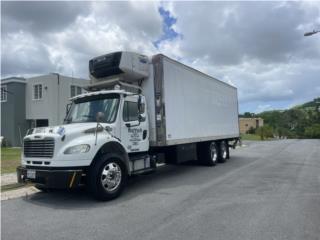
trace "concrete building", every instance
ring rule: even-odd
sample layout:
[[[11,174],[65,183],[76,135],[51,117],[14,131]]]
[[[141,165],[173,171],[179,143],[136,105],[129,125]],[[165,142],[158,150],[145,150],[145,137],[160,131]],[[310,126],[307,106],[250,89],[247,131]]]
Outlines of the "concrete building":
[[[26,94],[26,117],[29,127],[52,126],[62,124],[66,113],[66,106],[69,102],[69,99],[84,92],[83,88],[89,84],[89,81],[84,79],[77,79],[56,74],[50,74],[49,75],[45,75],[27,79]]]
[[[27,130],[26,113],[26,100],[25,96],[26,80],[23,78],[12,77],[10,78],[2,79],[1,84],[1,136],[4,136],[6,143],[13,146],[21,146],[22,139]]]
[[[51,74],[39,76],[26,79],[13,77],[4,79],[1,80],[1,136],[12,146],[21,146],[22,139],[25,134],[27,129],[35,127],[50,126],[58,125],[62,124],[65,117],[66,110],[66,106],[69,102],[69,98],[84,92],[83,88],[89,84],[89,80],[69,77],[53,73]]]
[[[263,126],[263,122],[264,123],[262,118],[239,118],[239,121],[240,133],[244,134],[248,132],[251,128],[256,129],[259,127]]]

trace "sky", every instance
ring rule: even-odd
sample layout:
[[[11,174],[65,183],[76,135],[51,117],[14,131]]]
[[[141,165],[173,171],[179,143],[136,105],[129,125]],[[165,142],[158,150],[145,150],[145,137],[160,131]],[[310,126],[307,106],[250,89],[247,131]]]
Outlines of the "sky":
[[[1,78],[16,76],[27,77],[54,72],[69,76],[88,78],[88,61],[94,57],[115,51],[132,51],[151,56],[158,53],[162,53],[210,75],[237,87],[239,100],[239,109],[241,113],[248,111],[257,113],[267,110],[288,108],[320,96],[320,33],[307,37],[302,36],[306,32],[320,29],[320,2],[168,2],[133,2],[6,2],[1,1]]]

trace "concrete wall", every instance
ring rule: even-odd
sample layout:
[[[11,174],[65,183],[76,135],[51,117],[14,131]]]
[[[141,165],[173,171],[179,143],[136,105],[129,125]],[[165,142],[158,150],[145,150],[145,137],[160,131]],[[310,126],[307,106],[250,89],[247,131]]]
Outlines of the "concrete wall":
[[[26,116],[25,101],[25,90],[26,84],[21,82],[10,82],[6,83],[2,83],[3,86],[7,86],[7,102],[1,102],[1,136],[8,140],[11,146],[21,146],[21,141],[25,134],[27,130],[27,124],[25,116]]]
[[[71,96],[71,85],[83,87],[88,85],[90,81],[83,79],[77,79],[55,74],[50,74],[31,78],[26,80],[22,78],[16,78],[14,77],[1,80],[1,85],[7,87],[7,100],[1,103],[1,136],[8,140],[11,146],[21,146],[21,138],[23,138],[28,128],[35,127],[32,123],[34,120],[41,119],[48,119],[48,124],[52,126],[62,124],[65,116],[66,106]],[[33,86],[36,84],[42,84],[42,99],[35,100],[33,96]]]
[[[65,117],[66,110],[66,106],[69,102],[70,94],[70,89],[72,85],[85,87],[89,84],[88,80],[81,79],[77,79],[55,74],[50,74],[27,79],[26,98],[26,117],[28,120],[43,119],[48,119],[48,124],[51,126],[58,125],[62,124]],[[36,84],[42,84],[42,100],[33,100],[33,86]]]
[[[240,133],[241,133],[245,134],[250,128],[254,128],[255,129],[264,125],[262,124],[264,123],[262,118],[239,118]]]

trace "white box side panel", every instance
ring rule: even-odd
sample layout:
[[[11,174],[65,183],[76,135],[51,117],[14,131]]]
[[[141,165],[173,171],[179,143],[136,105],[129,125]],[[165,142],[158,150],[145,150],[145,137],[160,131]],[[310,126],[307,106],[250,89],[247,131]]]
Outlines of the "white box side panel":
[[[197,71],[182,65],[166,58],[163,58],[164,70],[164,91],[166,126],[166,136],[167,144],[190,142],[198,140],[214,139],[226,137],[239,137],[237,89],[209,77]]]

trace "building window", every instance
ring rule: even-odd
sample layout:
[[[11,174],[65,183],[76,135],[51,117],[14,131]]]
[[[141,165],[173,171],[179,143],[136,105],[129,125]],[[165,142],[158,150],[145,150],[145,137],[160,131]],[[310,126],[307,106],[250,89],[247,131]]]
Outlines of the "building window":
[[[1,86],[1,102],[6,102],[7,100],[7,86]]]
[[[73,96],[80,95],[82,92],[82,88],[78,86],[71,85],[70,90],[70,97],[75,97]]]
[[[37,84],[33,85],[33,100],[41,100],[42,98],[42,84]]]

